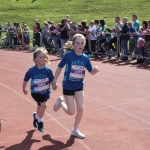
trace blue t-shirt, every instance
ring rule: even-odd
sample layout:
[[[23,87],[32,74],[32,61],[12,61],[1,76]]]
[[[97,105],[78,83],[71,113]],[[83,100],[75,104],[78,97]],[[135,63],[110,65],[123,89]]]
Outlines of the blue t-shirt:
[[[132,28],[128,28],[128,33],[132,33],[136,32],[135,28],[131,27]],[[133,38],[136,36],[134,34],[134,36],[130,36],[130,38],[134,37]]]
[[[49,99],[50,95],[49,97],[51,91],[50,88],[50,84],[54,79],[54,77],[52,71],[48,66],[44,66],[44,68],[40,69],[39,69],[35,66],[31,67],[26,73],[24,79],[24,81],[28,82],[29,80],[30,79],[31,79],[30,84],[30,89],[31,93],[37,93],[42,95],[47,99]]]
[[[111,34],[107,33],[106,34],[106,42],[110,42],[111,40]]]
[[[74,50],[71,51],[66,53],[62,60],[61,61],[58,65],[58,67],[63,68],[65,65],[65,68],[64,77],[62,82],[63,86],[64,89],[71,90],[76,90],[82,88],[84,83],[83,84],[83,80],[85,75],[86,68],[90,73],[92,70],[92,66],[90,61],[87,55],[83,53],[79,56],[75,54]]]

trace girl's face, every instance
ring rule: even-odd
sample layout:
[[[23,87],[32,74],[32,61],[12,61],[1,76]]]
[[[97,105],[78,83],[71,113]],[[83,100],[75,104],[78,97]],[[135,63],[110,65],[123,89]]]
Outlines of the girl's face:
[[[47,60],[48,59],[46,54],[44,53],[38,53],[35,59],[34,60],[38,66],[44,66],[46,64]]]
[[[75,50],[75,52],[78,52],[76,53],[81,54],[84,48],[85,44],[85,40],[84,39],[79,37],[79,38],[76,39],[73,45]]]

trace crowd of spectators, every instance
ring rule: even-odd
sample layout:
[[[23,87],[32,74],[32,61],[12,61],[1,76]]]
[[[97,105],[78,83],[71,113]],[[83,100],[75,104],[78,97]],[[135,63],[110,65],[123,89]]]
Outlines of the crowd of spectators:
[[[22,46],[28,47],[32,40],[32,50],[34,51],[37,47],[44,46],[48,52],[53,51],[57,51],[63,58],[64,52],[64,45],[67,41],[71,41],[73,36],[77,33],[80,33],[84,35],[86,39],[85,51],[86,51],[89,57],[94,57],[96,53],[101,54],[101,58],[105,58],[107,56],[108,59],[111,59],[113,55],[111,54],[116,54],[117,58],[123,60],[128,60],[129,56],[133,59],[139,57],[144,56],[145,52],[150,51],[150,21],[142,21],[140,26],[137,15],[131,15],[132,21],[130,22],[127,17],[123,17],[122,19],[118,16],[114,18],[114,25],[111,29],[105,24],[105,20],[90,20],[89,25],[85,19],[78,24],[76,24],[76,21],[72,21],[69,15],[65,15],[67,16],[61,20],[61,23],[56,23],[52,21],[46,21],[42,24],[40,24],[39,20],[35,18],[35,22],[32,28],[33,37],[30,36],[30,32],[29,28],[25,22],[22,23],[22,25],[19,23],[15,23],[12,25],[10,21],[7,22],[3,29],[1,25],[0,30],[3,30],[7,31],[7,36],[9,40],[9,45],[12,45],[12,40],[14,45],[19,45],[19,49],[22,49]],[[110,50],[108,55],[105,55],[108,49]],[[15,41],[15,37],[17,37]]]

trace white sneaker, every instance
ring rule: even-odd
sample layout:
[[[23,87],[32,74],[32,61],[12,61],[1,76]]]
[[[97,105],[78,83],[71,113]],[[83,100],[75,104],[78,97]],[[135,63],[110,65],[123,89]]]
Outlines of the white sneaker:
[[[61,96],[59,96],[54,104],[53,109],[55,110],[53,111],[58,111],[60,109],[62,101],[63,101],[63,97]]]
[[[77,128],[77,130],[73,129],[71,135],[72,136],[76,137],[77,138],[81,139],[85,138],[85,135],[81,133]]]

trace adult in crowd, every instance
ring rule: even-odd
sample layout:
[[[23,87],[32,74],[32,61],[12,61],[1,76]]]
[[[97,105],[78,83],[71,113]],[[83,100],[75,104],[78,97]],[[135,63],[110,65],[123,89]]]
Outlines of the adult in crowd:
[[[69,39],[69,32],[70,28],[67,22],[67,19],[65,18],[64,17],[61,21],[60,30],[60,34],[61,48],[61,57],[63,57],[64,53],[64,45]]]
[[[9,46],[12,47],[12,43],[13,35],[13,28],[11,24],[11,21],[8,21],[5,27],[5,29],[7,32],[7,34],[6,35],[9,42]]]
[[[112,50],[112,51],[116,53],[117,52],[117,48],[118,46],[118,51],[117,56],[119,59],[121,50],[120,45],[121,42],[120,37],[120,28],[122,31],[123,25],[120,20],[120,17],[118,16],[115,17],[115,22],[114,26],[112,30],[113,34],[113,38],[111,40],[109,44],[109,46]],[[110,59],[112,58],[112,55],[111,55],[107,58]],[[117,46],[117,38],[119,38],[118,42],[119,42]],[[114,42],[114,46],[113,44]]]
[[[150,21],[148,21],[148,25],[145,35],[146,33],[145,38],[144,49],[146,53],[147,57],[150,57]]]
[[[100,52],[101,50],[103,54],[104,53],[103,51],[103,47],[102,49],[101,44],[105,42],[106,40],[105,36],[103,36],[103,32],[104,34],[106,31],[107,25],[106,25],[104,20],[100,20],[100,23],[101,31],[100,31],[102,34],[100,34],[99,45]]]
[[[87,25],[87,21],[85,20],[81,22],[81,27],[82,31],[78,32],[82,34],[83,34],[86,40],[86,43],[84,49],[85,50],[89,51],[88,37],[88,30],[89,26]]]
[[[129,37],[127,33],[128,33],[128,25],[127,27],[128,18],[126,17],[124,17],[122,21],[123,23],[123,28],[121,29],[120,27],[121,35],[121,47],[123,50],[124,54],[122,58],[120,59],[123,60],[128,60],[128,43]]]
[[[134,52],[136,50],[137,42],[139,36],[140,22],[138,21],[138,17],[135,13],[133,16],[132,14],[132,22],[133,20],[132,25],[133,27],[136,31],[135,39],[135,43]],[[131,53],[131,52],[130,51],[130,53]]]
[[[25,49],[26,48],[28,48],[30,43],[30,39],[29,26],[28,28],[27,24],[24,23],[22,27],[23,36],[24,42]]]
[[[95,52],[96,46],[96,28],[95,23],[92,19],[90,22],[90,25],[88,29],[88,33],[89,45],[89,49],[91,53],[92,54],[87,55],[90,57],[93,57],[93,52]]]
[[[0,46],[1,44],[1,37],[2,25],[0,23]]]
[[[34,35],[33,38],[33,52],[36,48],[34,47],[37,45],[39,48],[41,45],[42,39],[41,34],[42,30],[40,26],[40,23],[36,22],[38,23],[35,23],[33,30]]]
[[[52,20],[51,25],[49,32],[51,34],[49,38],[48,37],[47,41],[51,49],[50,51],[54,48],[56,51],[58,49],[57,44],[57,40],[56,31],[57,33],[56,27],[53,21]]]
[[[49,25],[47,21],[44,21],[44,26],[42,30],[43,39],[43,43],[45,47],[45,48],[49,53],[49,45],[47,41],[47,40],[50,36],[49,32],[49,28],[48,25]]]

